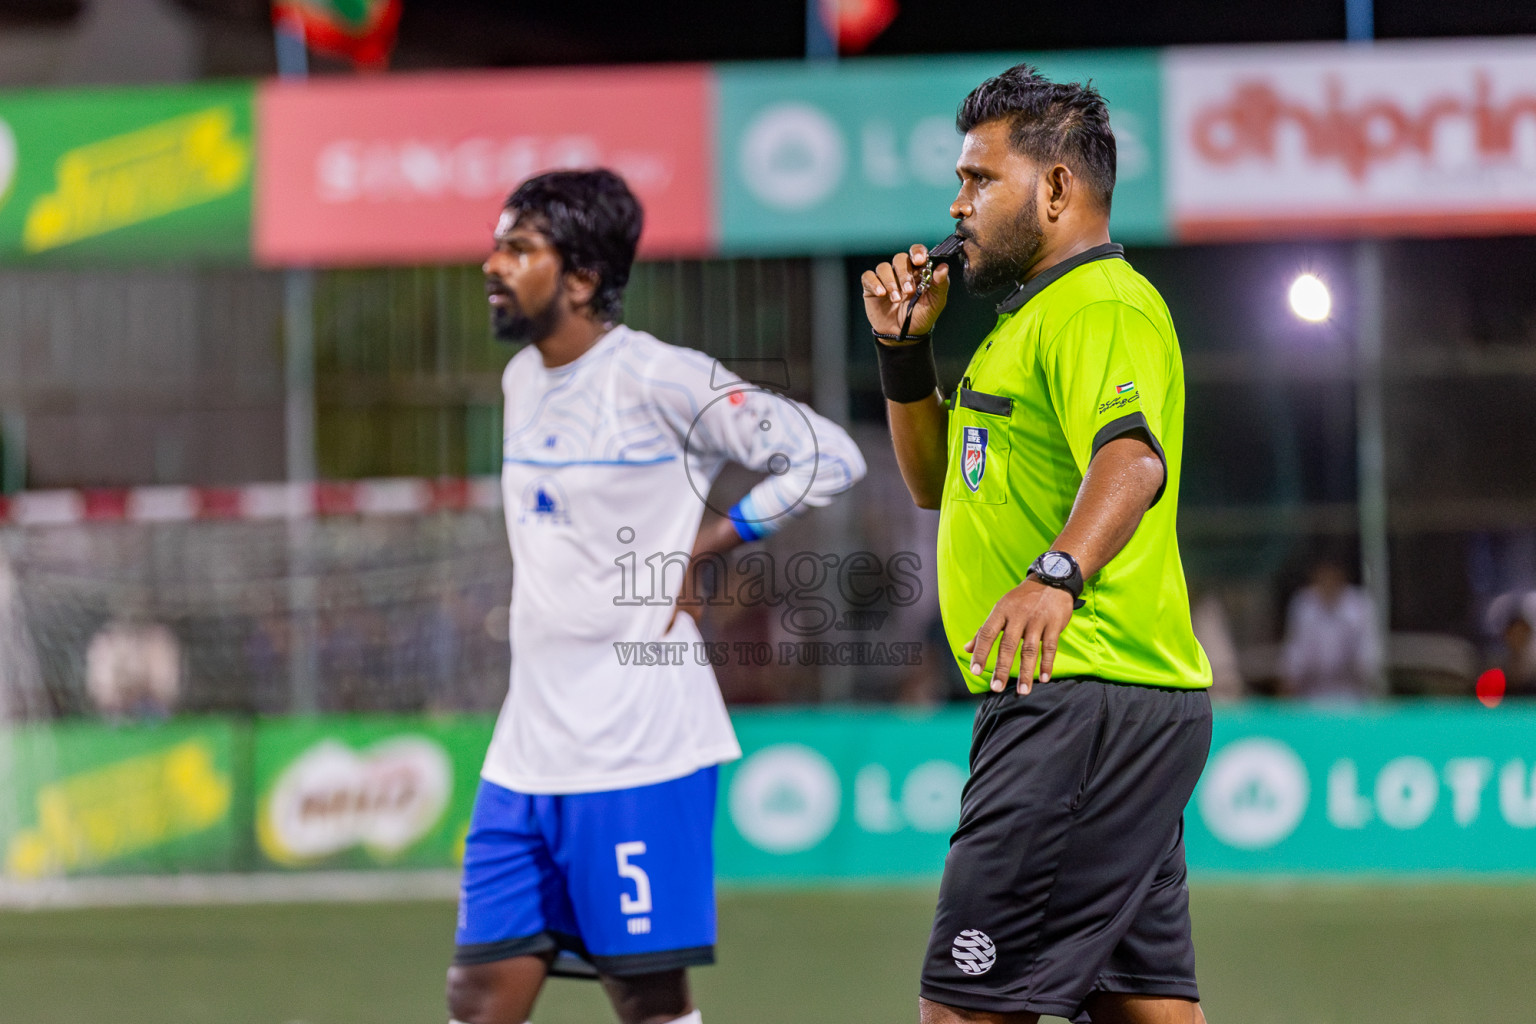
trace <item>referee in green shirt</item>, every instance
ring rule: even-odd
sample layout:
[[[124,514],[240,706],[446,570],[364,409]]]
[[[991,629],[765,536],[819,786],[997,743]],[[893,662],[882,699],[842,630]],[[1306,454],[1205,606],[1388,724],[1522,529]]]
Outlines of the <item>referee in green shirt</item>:
[[[938,391],[930,335],[947,299],[949,267],[938,264],[925,291],[928,252],[920,244],[863,275],[863,297],[876,338],[894,446],[904,480],[918,506],[940,509],[937,569],[941,610],[950,644],[980,702],[958,830],[952,839],[922,977],[921,1021],[1029,1024],[1045,1013],[1098,1024],[1200,1024],[1181,820],[1211,743],[1210,663],[1194,637],[1175,530],[1183,442],[1184,388],[1181,357],[1168,310],[1155,289],[1128,264],[1107,233],[1117,154],[1105,103],[1091,86],[1052,83],[1024,64],[979,85],[960,106],[959,194],[952,206],[966,287],[978,295],[1009,289],[957,388],[946,400]]]

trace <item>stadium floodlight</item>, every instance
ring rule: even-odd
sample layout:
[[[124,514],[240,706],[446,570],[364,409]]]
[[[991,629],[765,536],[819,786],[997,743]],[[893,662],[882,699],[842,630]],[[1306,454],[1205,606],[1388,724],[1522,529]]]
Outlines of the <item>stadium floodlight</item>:
[[[1289,301],[1292,311],[1301,319],[1315,323],[1325,321],[1330,315],[1332,302],[1330,292],[1326,284],[1316,274],[1305,273],[1298,276],[1293,282],[1289,291]]]

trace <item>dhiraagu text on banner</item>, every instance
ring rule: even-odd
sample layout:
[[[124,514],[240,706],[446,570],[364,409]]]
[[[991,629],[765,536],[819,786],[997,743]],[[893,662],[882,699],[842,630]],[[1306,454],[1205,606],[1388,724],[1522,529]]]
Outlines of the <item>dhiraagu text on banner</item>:
[[[1117,241],[1142,243],[1167,241],[1160,153],[1160,65],[1156,51],[1125,50],[952,58],[863,59],[822,63],[729,64],[717,66],[716,145],[720,247],[726,254],[752,252],[829,253],[883,249],[919,241],[934,244],[953,230],[947,210],[958,188],[954,167],[962,143],[953,123],[959,103],[980,82],[1025,59],[1053,80],[1091,80],[1107,99],[1118,146],[1118,176],[1111,227]]]
[[[242,784],[238,776],[242,734],[230,722],[190,720],[152,725],[112,727],[93,722],[21,726],[0,731],[0,852],[5,880],[24,881],[79,874],[202,872],[236,869]]]
[[[189,260],[249,261],[254,146],[251,83],[229,83],[193,86],[89,90],[0,92],[0,259],[9,262],[57,262]]]

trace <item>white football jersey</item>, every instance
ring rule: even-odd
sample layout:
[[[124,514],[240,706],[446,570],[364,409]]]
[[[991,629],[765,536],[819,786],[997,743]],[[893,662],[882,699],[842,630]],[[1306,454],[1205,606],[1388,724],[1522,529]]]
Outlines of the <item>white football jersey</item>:
[[[492,783],[524,793],[574,793],[629,788],[668,780],[741,756],[712,668],[699,655],[700,634],[692,617],[680,613],[668,633],[685,559],[692,550],[712,482],[728,460],[768,474],[736,507],[743,535],[763,534],[808,507],[824,505],[863,476],[865,461],[845,431],[800,403],[742,381],[709,357],[621,325],[568,365],[547,369],[533,345],[516,354],[504,372],[505,430],[502,484],[514,575],[510,616],[511,680],[482,773]]]

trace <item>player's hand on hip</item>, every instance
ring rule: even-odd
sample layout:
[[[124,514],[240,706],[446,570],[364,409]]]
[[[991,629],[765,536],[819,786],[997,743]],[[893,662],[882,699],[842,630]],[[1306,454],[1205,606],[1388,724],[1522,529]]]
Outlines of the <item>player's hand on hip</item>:
[[[989,688],[994,692],[1002,692],[1007,685],[1015,664],[1019,665],[1017,690],[1021,695],[1029,693],[1036,678],[1043,682],[1049,682],[1060,635],[1070,621],[1073,611],[1073,598],[1068,592],[1027,579],[1000,599],[973,639],[963,649],[972,655],[971,673],[980,677],[994,645],[998,649]]]
[[[696,624],[702,621],[703,601],[691,601],[685,602],[679,599],[674,602],[674,609],[668,620],[663,636],[670,635],[681,614],[693,618]]]
[[[915,243],[908,252],[894,255],[892,259],[865,273],[861,276],[862,292],[866,314],[872,328],[878,333],[896,335],[900,332],[913,298],[917,293],[923,270],[929,259],[926,246]],[[949,284],[949,266],[940,262],[934,269],[930,285],[917,301],[907,333],[914,336],[930,333],[946,303]]]

